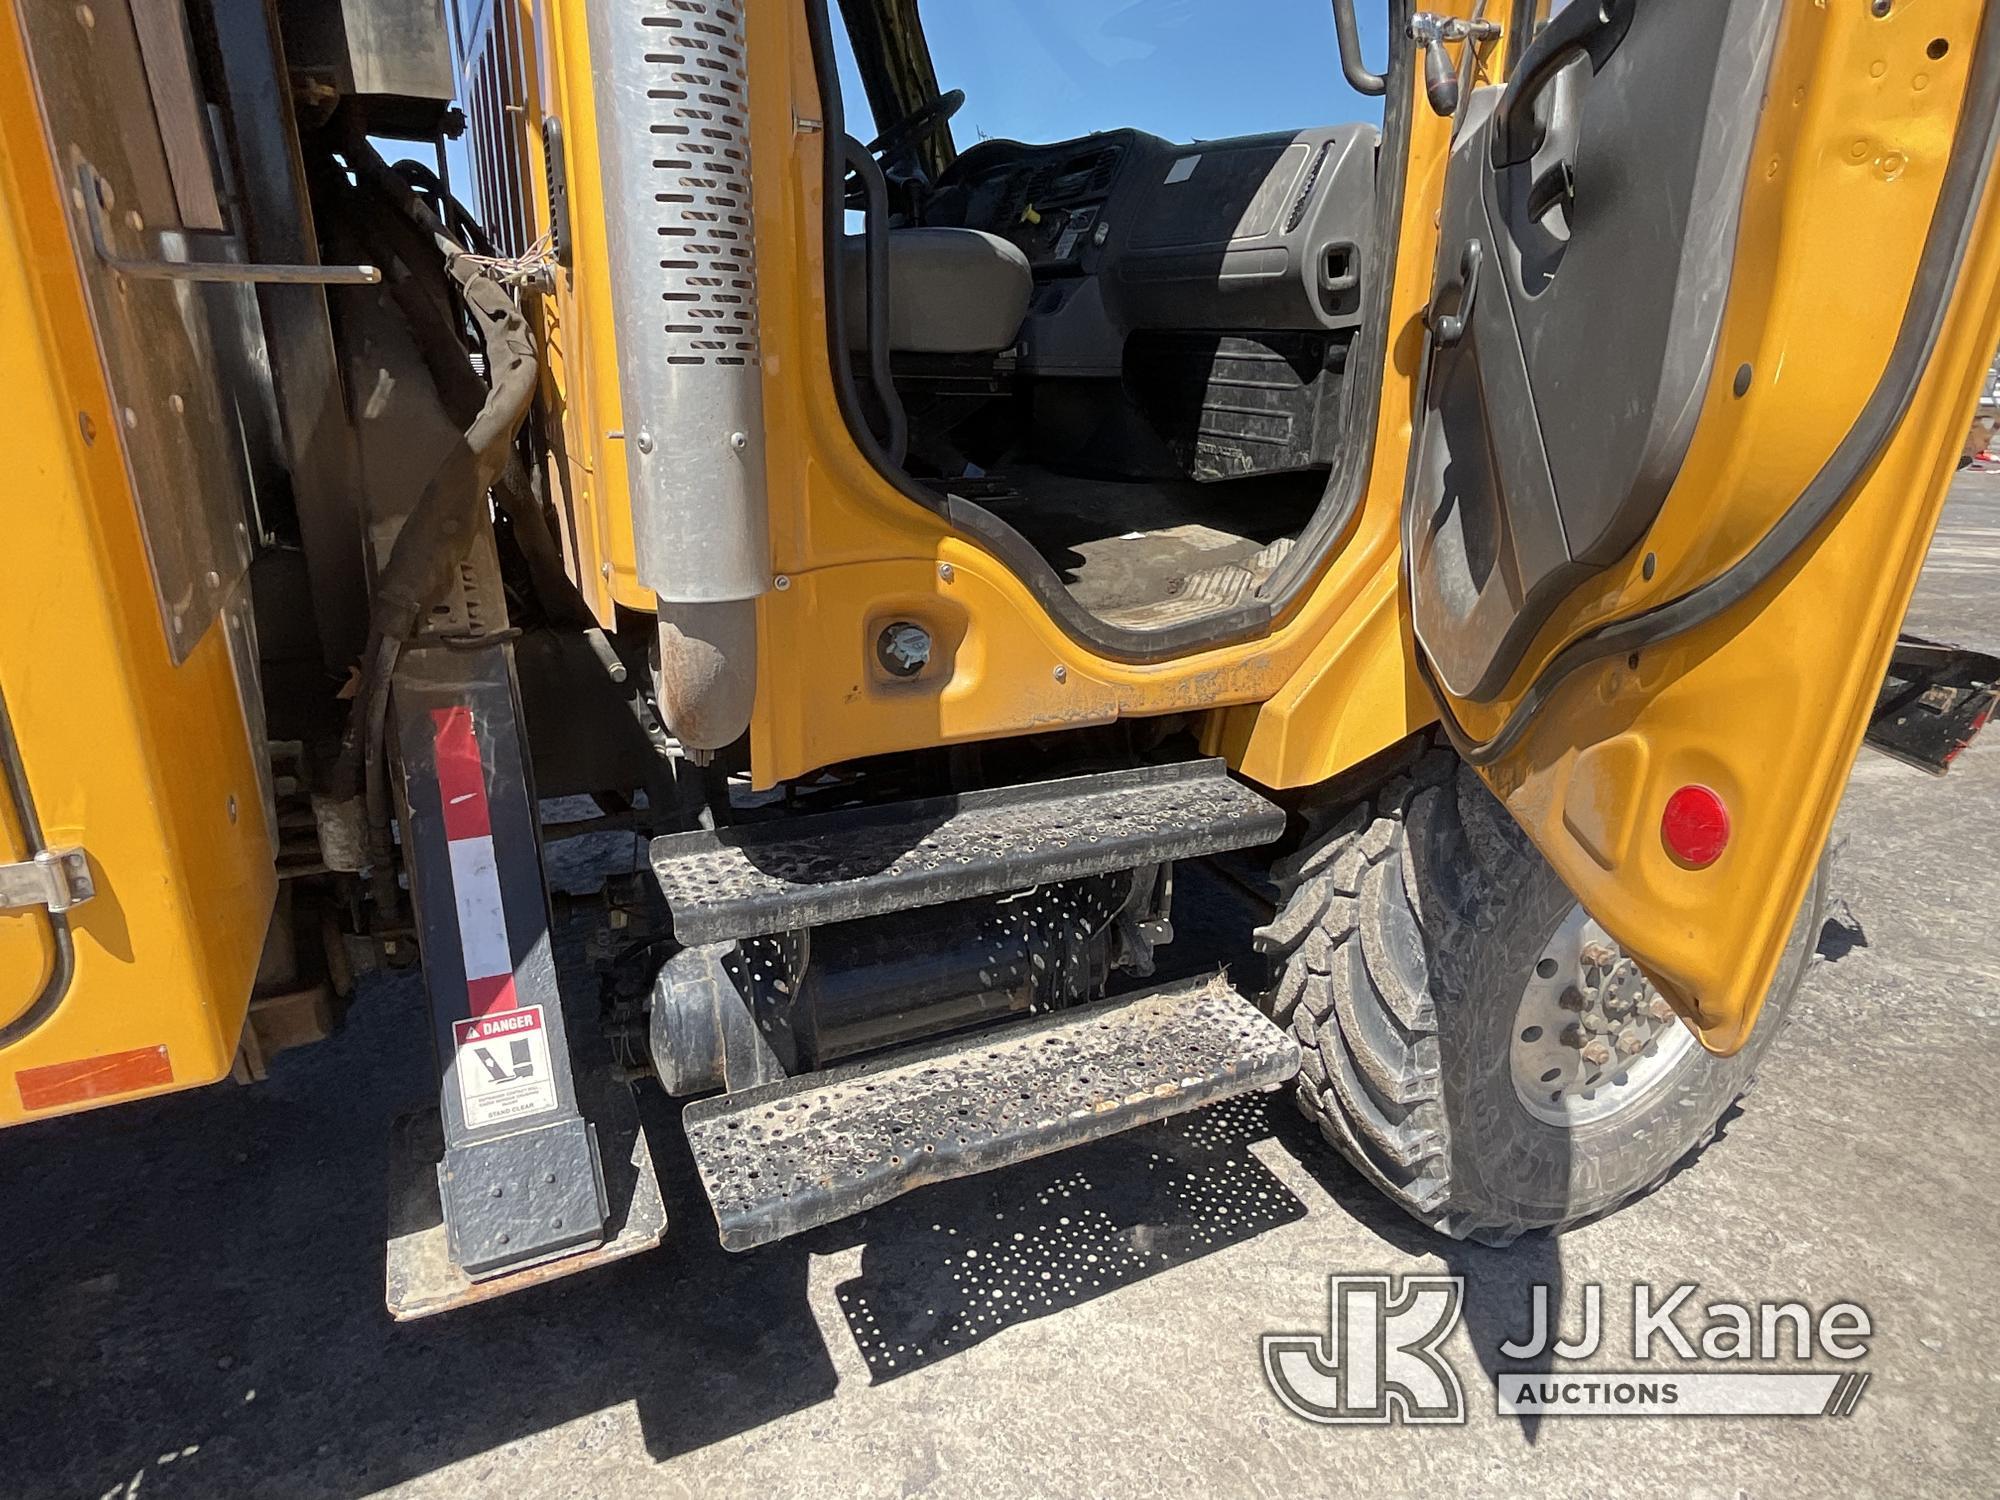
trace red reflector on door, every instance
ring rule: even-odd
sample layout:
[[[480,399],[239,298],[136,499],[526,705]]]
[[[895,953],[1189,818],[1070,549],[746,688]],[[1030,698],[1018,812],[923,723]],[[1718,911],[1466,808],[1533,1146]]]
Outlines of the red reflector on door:
[[[166,1045],[157,1045],[24,1070],[16,1074],[17,1087],[23,1108],[32,1112],[135,1092],[173,1082],[173,1075]]]
[[[1696,784],[1680,787],[1668,799],[1662,818],[1662,838],[1669,852],[1679,861],[1697,867],[1707,866],[1720,857],[1729,839],[1730,823],[1728,812],[1718,794],[1706,786]]]

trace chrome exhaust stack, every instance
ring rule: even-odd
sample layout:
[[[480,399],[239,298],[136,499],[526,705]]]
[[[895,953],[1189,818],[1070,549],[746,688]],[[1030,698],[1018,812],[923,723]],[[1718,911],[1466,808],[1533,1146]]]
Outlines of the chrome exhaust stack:
[[[607,0],[588,8],[612,301],[619,331],[617,353],[638,575],[659,604],[658,702],[668,730],[699,759],[736,741],[748,728],[755,683],[756,599],[771,585],[752,204],[744,0]]]

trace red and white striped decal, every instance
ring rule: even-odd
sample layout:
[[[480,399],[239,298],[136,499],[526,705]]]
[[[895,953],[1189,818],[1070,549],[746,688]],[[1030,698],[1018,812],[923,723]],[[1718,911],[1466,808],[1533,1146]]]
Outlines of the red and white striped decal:
[[[436,769],[471,1017],[515,1009],[517,1003],[511,957],[482,765],[469,706],[432,710]]]

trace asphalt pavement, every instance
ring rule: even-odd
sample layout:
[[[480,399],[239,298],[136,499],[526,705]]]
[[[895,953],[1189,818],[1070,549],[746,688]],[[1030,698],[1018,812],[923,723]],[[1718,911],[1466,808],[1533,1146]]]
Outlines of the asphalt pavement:
[[[1644,1202],[1559,1240],[1534,1235],[1503,1251],[1445,1244],[1422,1234],[1323,1150],[1283,1096],[1245,1099],[1007,1171],[928,1189],[852,1221],[740,1257],[720,1251],[670,1106],[655,1094],[645,1108],[672,1219],[662,1250],[490,1305],[396,1326],[381,1305],[388,1123],[430,1087],[421,998],[412,981],[370,981],[341,1036],[275,1062],[271,1078],[18,1129],[0,1136],[0,1496],[550,1496],[1347,1494],[1991,1495],[2000,1489],[2000,1251],[2000,1090],[1984,1064],[2000,1053],[1999,730],[1940,781],[1864,751],[1842,811],[1836,905],[1796,1014],[1724,1139]],[[1864,1398],[1845,1418],[1502,1417],[1494,1407],[1499,1341],[1526,1331],[1531,1286],[1548,1285],[1573,1329],[1590,1283],[1603,1289],[1606,1369],[1630,1369],[1631,1289],[1691,1283],[1689,1328],[1709,1301],[1858,1303],[1870,1317]],[[1441,1273],[1465,1278],[1465,1316],[1442,1350],[1467,1392],[1463,1425],[1315,1426],[1283,1410],[1262,1374],[1262,1334],[1327,1331],[1329,1275]],[[1975,644],[2000,642],[2000,473],[1961,475],[1911,615],[1911,629]],[[1184,893],[1176,964],[1241,959],[1242,916],[1219,884]]]

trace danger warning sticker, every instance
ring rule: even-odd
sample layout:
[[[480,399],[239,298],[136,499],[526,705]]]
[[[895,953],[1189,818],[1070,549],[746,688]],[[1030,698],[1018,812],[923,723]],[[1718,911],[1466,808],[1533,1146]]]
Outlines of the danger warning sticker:
[[[541,1006],[530,1006],[455,1022],[456,1072],[466,1127],[475,1129],[555,1109],[558,1102]]]

